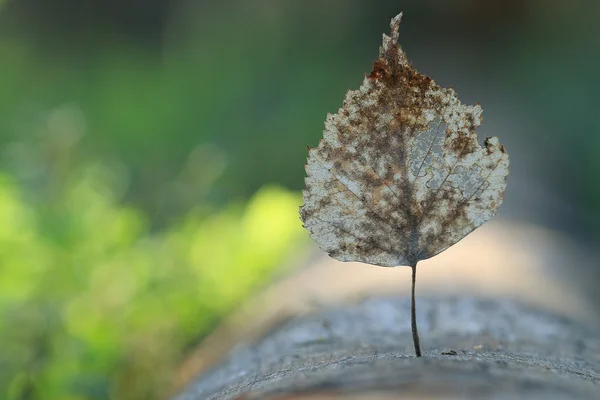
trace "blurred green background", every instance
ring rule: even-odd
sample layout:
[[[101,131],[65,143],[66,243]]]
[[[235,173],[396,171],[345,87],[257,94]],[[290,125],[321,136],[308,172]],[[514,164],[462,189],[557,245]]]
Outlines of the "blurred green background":
[[[447,1],[269,0],[209,2],[186,0],[0,0],[0,391],[6,399],[156,399],[168,393],[174,371],[185,356],[227,313],[305,253],[309,240],[298,219],[306,146],[318,143],[326,113],[338,110],[347,88],[357,88],[376,56],[382,33],[389,31],[389,19],[404,10],[400,41],[414,65],[444,86],[453,85],[465,103],[481,101],[485,114],[482,136],[498,135],[511,154],[511,179],[500,217],[522,219],[561,230],[594,248],[600,236],[600,124],[599,119],[600,1]],[[582,285],[593,296],[600,273],[596,268]]]

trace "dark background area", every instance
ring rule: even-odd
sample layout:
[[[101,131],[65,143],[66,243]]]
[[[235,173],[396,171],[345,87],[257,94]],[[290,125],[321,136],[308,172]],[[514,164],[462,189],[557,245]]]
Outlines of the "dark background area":
[[[600,124],[599,119],[600,3],[596,1],[405,1],[311,0],[299,2],[274,0],[232,1],[0,0],[0,214],[5,221],[0,229],[0,331],[11,350],[0,361],[0,381],[11,399],[46,398],[156,398],[167,385],[174,366],[222,317],[271,276],[285,260],[301,252],[308,242],[297,218],[307,145],[317,145],[326,113],[338,110],[347,88],[357,88],[376,57],[382,32],[389,32],[389,18],[404,11],[399,40],[414,66],[443,86],[453,86],[465,104],[481,103],[485,114],[480,136],[498,136],[511,155],[511,174],[500,217],[532,223],[563,232],[594,255],[600,238]],[[597,289],[600,267],[589,263],[565,265],[565,279],[577,281],[588,298],[600,305]]]

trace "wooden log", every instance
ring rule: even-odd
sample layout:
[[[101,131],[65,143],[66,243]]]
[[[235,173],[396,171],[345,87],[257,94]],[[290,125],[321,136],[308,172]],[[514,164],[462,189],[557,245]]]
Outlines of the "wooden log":
[[[321,311],[287,320],[255,343],[237,346],[222,364],[206,372],[189,385],[177,396],[177,400],[237,399],[324,399],[345,398],[360,399],[425,398],[504,399],[524,398],[555,399],[600,399],[600,335],[592,329],[562,317],[508,300],[488,300],[470,297],[430,298],[417,300],[418,321],[424,358],[415,358],[410,330],[410,300],[404,298],[370,298],[357,304]]]

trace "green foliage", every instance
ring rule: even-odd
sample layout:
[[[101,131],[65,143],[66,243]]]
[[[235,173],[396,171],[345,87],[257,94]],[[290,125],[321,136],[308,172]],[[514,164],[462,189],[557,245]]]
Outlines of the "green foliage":
[[[307,137],[318,132],[325,107],[317,102],[306,103],[314,77],[324,80],[318,67],[298,68],[299,79],[291,77],[287,59],[282,59],[281,39],[272,34],[279,24],[275,19],[255,24],[260,41],[239,41],[239,24],[248,22],[248,10],[223,10],[223,19],[210,18],[209,24],[189,23],[211,32],[193,32],[159,54],[119,40],[72,48],[45,36],[38,48],[26,23],[23,34],[0,34],[0,60],[11,60],[0,65],[0,302],[0,399],[158,399],[168,389],[172,373],[190,347],[199,342],[223,316],[269,279],[276,269],[300,251],[306,238],[298,218],[299,195],[277,187],[264,187],[265,181],[301,185]],[[305,58],[318,56],[310,46],[304,46]],[[345,85],[344,75],[332,68],[341,85]],[[262,82],[276,82],[267,92]],[[228,80],[215,79],[215,70]]]
[[[266,187],[258,192],[246,206],[233,204],[215,212],[193,210],[165,231],[150,234],[146,217],[135,209],[122,206],[111,185],[111,172],[99,165],[80,170],[53,204],[34,208],[25,202],[20,188],[5,175],[0,179],[0,339],[4,345],[0,357],[0,384],[9,399],[156,399],[168,389],[173,369],[182,358],[186,348],[195,343],[225,314],[262,283],[291,255],[301,249],[305,236],[297,216],[300,196],[277,187]]]

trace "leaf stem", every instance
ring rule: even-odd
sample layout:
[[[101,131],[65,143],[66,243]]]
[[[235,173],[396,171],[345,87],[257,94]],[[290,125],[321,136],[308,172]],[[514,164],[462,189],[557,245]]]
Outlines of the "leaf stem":
[[[413,341],[416,354],[417,358],[422,356],[420,345],[420,340],[418,334],[417,324],[416,319],[415,294],[416,278],[416,264],[411,266],[412,270],[412,284],[411,307],[411,324]]]

